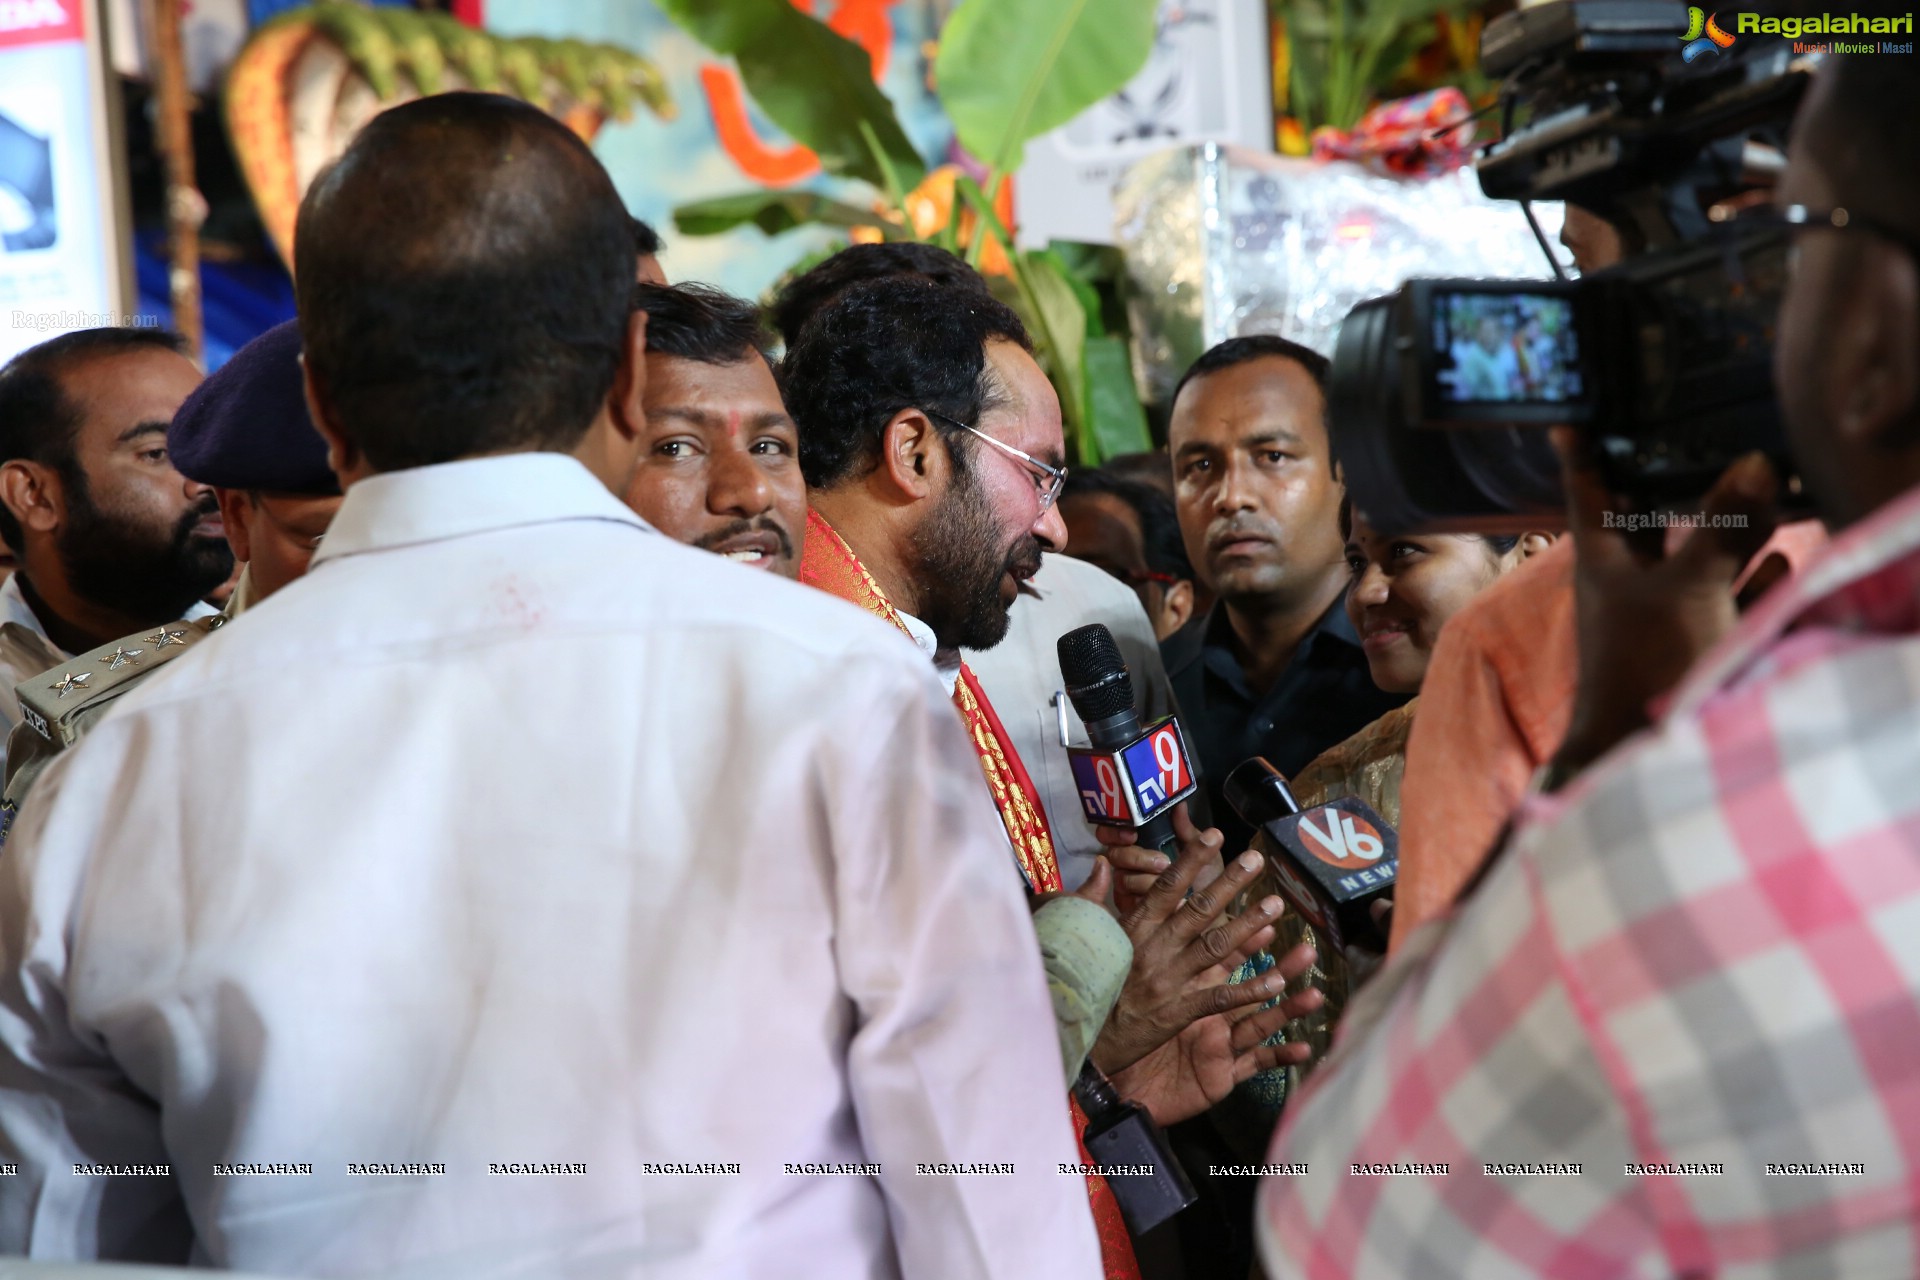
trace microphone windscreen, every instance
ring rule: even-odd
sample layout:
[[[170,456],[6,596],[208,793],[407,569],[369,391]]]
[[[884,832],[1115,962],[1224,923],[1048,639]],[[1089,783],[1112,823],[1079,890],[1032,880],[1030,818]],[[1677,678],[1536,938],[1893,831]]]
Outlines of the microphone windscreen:
[[[1251,757],[1229,773],[1223,785],[1224,798],[1245,823],[1256,828],[1301,811],[1284,776],[1264,757]]]
[[[1104,624],[1089,624],[1062,635],[1057,642],[1057,650],[1068,697],[1084,722],[1092,723],[1134,709],[1134,700],[1130,678],[1123,658],[1109,629]]]

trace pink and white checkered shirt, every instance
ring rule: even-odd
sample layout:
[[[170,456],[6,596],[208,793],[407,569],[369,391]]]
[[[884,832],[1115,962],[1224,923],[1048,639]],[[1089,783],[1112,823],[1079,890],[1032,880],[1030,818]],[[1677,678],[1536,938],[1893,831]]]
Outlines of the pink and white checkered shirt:
[[[1306,1169],[1267,1177],[1259,1196],[1261,1251],[1270,1280],[1586,1278],[1920,1277],[1920,491],[1838,537],[1800,576],[1776,589],[1678,690],[1656,724],[1555,797],[1534,800],[1508,850],[1454,915],[1421,931],[1351,1006],[1333,1055],[1285,1117],[1270,1160]]]

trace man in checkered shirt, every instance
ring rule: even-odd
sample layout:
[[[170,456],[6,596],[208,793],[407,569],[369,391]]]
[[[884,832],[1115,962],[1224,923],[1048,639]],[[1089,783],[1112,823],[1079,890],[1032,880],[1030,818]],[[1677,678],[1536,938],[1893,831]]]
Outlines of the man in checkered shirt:
[[[1568,745],[1507,848],[1451,918],[1426,927],[1355,1002],[1334,1052],[1276,1137],[1271,1161],[1307,1169],[1268,1177],[1258,1207],[1263,1263],[1271,1280],[1583,1278],[1920,1277],[1920,264],[1920,62],[1893,54],[1827,57],[1802,107],[1775,209],[1793,223],[1795,264],[1779,324],[1775,377],[1796,459],[1836,536],[1827,552],[1734,624],[1726,588],[1749,545],[1700,531],[1669,559],[1645,564],[1599,521],[1607,498],[1589,473],[1569,473],[1582,598],[1582,689]],[[1773,483],[1764,466],[1740,465],[1708,497],[1708,510],[1765,512]]]

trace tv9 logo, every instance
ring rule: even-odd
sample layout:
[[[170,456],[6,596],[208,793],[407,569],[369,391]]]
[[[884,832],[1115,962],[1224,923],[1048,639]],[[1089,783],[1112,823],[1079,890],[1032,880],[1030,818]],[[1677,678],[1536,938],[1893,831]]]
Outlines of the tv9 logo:
[[[1112,752],[1070,746],[1067,751],[1075,782],[1088,822],[1134,828],[1142,826],[1197,789],[1195,776],[1178,722],[1168,717]]]
[[[1193,789],[1193,773],[1182,736],[1176,721],[1169,719],[1155,726],[1120,752],[1143,823]]]
[[[1133,825],[1133,815],[1128,800],[1128,781],[1124,776],[1122,764],[1117,756],[1087,752],[1083,754],[1070,751],[1070,762],[1086,816],[1090,822],[1108,824]]]
[[[1364,817],[1331,807],[1326,807],[1300,815],[1296,828],[1305,849],[1315,857],[1343,871],[1367,869],[1377,863],[1385,851],[1386,843],[1380,831]]]

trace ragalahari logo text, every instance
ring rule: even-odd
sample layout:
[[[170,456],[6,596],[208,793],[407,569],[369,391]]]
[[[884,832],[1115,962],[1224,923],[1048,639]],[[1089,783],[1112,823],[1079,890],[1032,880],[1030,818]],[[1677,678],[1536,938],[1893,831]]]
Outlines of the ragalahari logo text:
[[[1716,53],[1734,43],[1735,36],[1726,32],[1717,23],[1717,13],[1710,15],[1697,6],[1691,6],[1688,10],[1689,21],[1687,31],[1681,38],[1683,42],[1682,57],[1688,64],[1705,54]]]
[[[1737,38],[1750,35],[1773,36],[1791,40],[1794,54],[1913,54],[1913,15],[1835,13],[1782,17],[1747,11],[1733,12],[1727,24],[1720,24],[1717,13],[1710,14],[1697,6],[1688,8],[1689,22],[1683,40],[1682,57],[1689,63],[1707,54],[1717,53],[1731,46]],[[1906,36],[1905,40],[1848,41],[1849,36]],[[1822,40],[1811,40],[1807,37],[1826,37]]]

